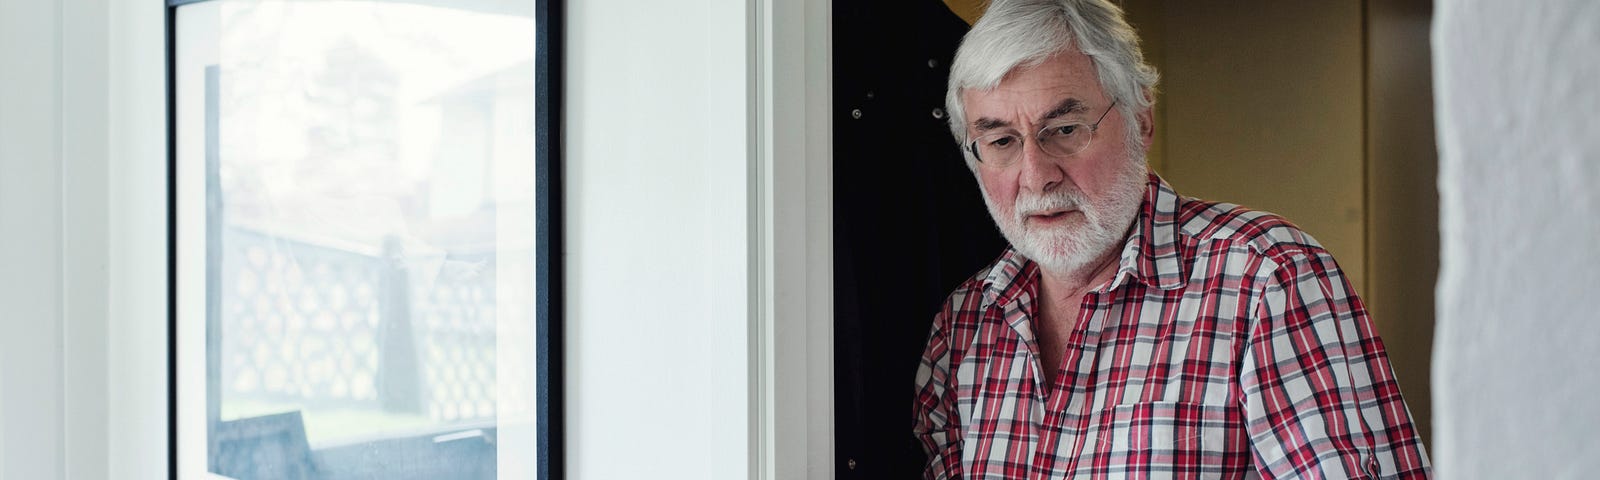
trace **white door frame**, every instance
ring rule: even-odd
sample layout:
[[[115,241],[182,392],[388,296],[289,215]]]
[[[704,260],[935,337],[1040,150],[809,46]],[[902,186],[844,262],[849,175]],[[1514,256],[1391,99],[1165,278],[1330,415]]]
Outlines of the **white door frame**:
[[[752,130],[757,151],[753,173],[755,246],[759,260],[752,263],[752,282],[756,298],[752,329],[752,430],[757,440],[751,461],[753,478],[772,479],[834,478],[833,340],[833,268],[831,76],[831,6],[827,0],[757,0],[752,31],[756,62],[752,62],[757,123]]]

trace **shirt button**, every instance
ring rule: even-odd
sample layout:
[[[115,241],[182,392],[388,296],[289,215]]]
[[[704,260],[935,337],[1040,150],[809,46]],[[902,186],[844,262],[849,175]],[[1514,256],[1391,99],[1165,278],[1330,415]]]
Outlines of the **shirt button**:
[[[853,459],[848,459],[847,463],[847,467],[851,470],[855,470],[857,466],[857,462]]]
[[[945,118],[945,111],[940,108],[934,108],[932,111],[932,116],[936,119],[941,119]]]
[[[852,118],[856,119],[860,119],[863,115],[863,113],[861,109],[852,109],[851,114]]]
[[[930,68],[935,68],[938,66],[939,62],[935,59],[929,59],[927,62],[927,66]]]

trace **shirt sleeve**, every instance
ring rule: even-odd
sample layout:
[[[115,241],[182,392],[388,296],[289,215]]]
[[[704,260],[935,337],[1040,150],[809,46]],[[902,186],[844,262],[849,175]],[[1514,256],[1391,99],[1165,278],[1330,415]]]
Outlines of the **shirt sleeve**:
[[[914,405],[914,433],[929,458],[923,475],[924,479],[958,479],[962,477],[961,456],[961,427],[952,390],[951,351],[949,347],[949,327],[952,313],[948,304],[936,315],[928,343],[922,356],[916,377],[916,393]]]
[[[1292,254],[1263,268],[1270,272],[1257,277],[1262,283],[1240,373],[1248,432],[1256,466],[1264,478],[1383,479],[1429,478],[1431,468],[1411,417],[1402,397],[1384,348],[1363,305],[1329,254],[1320,251],[1308,254]]]

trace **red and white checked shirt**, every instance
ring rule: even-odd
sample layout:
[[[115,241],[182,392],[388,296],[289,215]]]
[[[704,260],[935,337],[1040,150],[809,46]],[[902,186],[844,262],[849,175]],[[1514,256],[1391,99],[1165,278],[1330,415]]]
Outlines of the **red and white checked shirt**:
[[[1179,196],[1152,173],[1143,206],[1122,252],[1114,279],[1085,295],[1056,379],[1044,378],[1031,319],[1037,314],[1038,266],[1011,249],[952,293],[936,318],[916,379],[915,432],[930,458],[925,478],[1013,479],[1204,478],[1427,478],[1431,469],[1382,345],[1363,305],[1328,252],[1309,236],[1279,216]]]

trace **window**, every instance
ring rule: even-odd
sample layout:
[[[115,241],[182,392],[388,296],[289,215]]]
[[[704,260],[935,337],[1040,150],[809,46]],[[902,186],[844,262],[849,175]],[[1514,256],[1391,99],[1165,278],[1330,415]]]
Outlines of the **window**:
[[[175,246],[176,473],[177,477],[278,478],[547,478],[554,404],[540,404],[560,379],[550,376],[553,330],[550,250],[555,226],[548,139],[554,125],[548,85],[537,85],[549,59],[535,48],[545,39],[544,2],[484,0],[213,0],[171,5]]]

